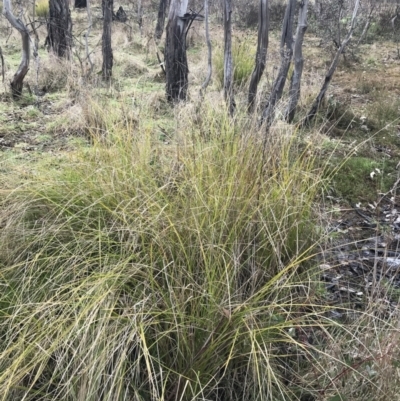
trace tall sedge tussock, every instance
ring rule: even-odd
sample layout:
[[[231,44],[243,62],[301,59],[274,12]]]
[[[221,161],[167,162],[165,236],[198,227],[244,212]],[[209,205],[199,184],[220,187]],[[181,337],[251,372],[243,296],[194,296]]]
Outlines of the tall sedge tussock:
[[[69,165],[53,170],[39,171],[33,181],[14,191],[3,202],[0,259],[2,290],[0,297],[0,400],[177,400],[226,399],[273,400],[298,399],[308,384],[299,379],[299,369],[292,363],[301,353],[304,363],[315,358],[315,348],[300,343],[292,333],[294,327],[312,327],[316,318],[309,295],[305,295],[302,269],[312,253],[313,231],[311,220],[313,202],[322,187],[321,172],[315,166],[311,149],[300,150],[295,131],[273,133],[266,139],[250,130],[244,118],[230,119],[225,110],[205,104],[190,119],[177,121],[178,135],[169,143],[159,141],[150,126],[126,123],[110,124],[105,116],[101,125],[108,133],[99,135],[98,124],[93,131],[93,146],[70,155]]]

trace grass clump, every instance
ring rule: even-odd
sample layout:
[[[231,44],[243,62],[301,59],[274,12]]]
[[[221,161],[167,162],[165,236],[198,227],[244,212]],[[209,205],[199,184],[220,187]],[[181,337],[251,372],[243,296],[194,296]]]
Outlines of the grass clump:
[[[207,135],[195,126],[169,144],[160,143],[151,130],[138,126],[133,132],[117,126],[93,145],[71,156],[69,166],[38,172],[34,181],[15,191],[3,201],[0,261],[3,289],[1,293],[0,392],[2,399],[128,400],[264,399],[294,399],[294,391],[286,382],[288,377],[283,366],[290,346],[297,343],[287,329],[307,322],[308,313],[297,314],[305,298],[297,279],[309,255],[313,234],[311,219],[313,201],[320,188],[320,176],[311,158],[299,153],[293,131],[275,138],[272,133],[265,147],[259,137],[244,135],[247,127],[228,118],[225,112],[204,105],[199,114],[209,121]]]
[[[392,98],[388,95],[382,94],[368,109],[368,116],[372,123],[375,129],[393,129],[393,126],[398,122],[400,114],[400,101]]]
[[[233,82],[235,86],[239,87],[247,83],[252,73],[254,66],[254,57],[253,44],[244,39],[245,40],[238,40],[233,42],[232,49],[232,56],[234,72],[233,73]],[[224,83],[224,59],[223,48],[219,48],[215,53],[214,60],[216,79],[219,87],[222,88]]]
[[[48,18],[49,14],[49,1],[47,0],[39,0],[36,2],[36,6],[35,13],[36,11],[36,16],[40,18]]]

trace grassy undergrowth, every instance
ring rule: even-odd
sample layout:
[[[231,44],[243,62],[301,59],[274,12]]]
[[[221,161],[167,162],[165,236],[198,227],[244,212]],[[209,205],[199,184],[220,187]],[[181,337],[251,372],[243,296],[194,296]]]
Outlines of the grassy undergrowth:
[[[93,146],[71,154],[67,166],[38,171],[35,178],[3,199],[2,223],[0,319],[0,392],[2,400],[70,400],[241,399],[288,399],[294,386],[286,385],[282,362],[286,345],[297,343],[287,330],[309,318],[299,312],[306,300],[298,278],[314,243],[311,219],[313,200],[320,190],[320,172],[314,168],[313,159],[298,151],[294,132],[280,133],[263,144],[257,136],[249,135],[243,119],[231,121],[223,111],[204,106],[198,114],[207,116],[207,124],[195,125],[186,121],[186,132],[171,143],[160,142],[149,129],[139,126],[133,130],[130,124],[108,126],[108,137],[93,135]]]
[[[224,109],[205,104],[184,120],[177,110],[174,140],[162,141],[144,118],[143,124],[126,118],[123,124],[111,113],[93,114],[92,145],[70,153],[67,162],[52,167],[38,168],[32,179],[2,197],[0,267],[2,290],[0,294],[0,400],[240,400],[273,400],[348,399],[374,394],[380,400],[383,393],[364,369],[374,369],[374,378],[396,368],[392,361],[379,370],[375,362],[381,346],[389,341],[386,335],[380,341],[379,320],[374,321],[377,336],[370,339],[369,313],[354,323],[343,326],[329,317],[329,308],[310,259],[318,242],[313,215],[313,205],[324,184],[322,167],[317,169],[310,143],[305,150],[296,131],[289,127],[275,128],[265,142],[242,114],[231,120]],[[364,382],[362,387],[341,388],[337,382]]]
[[[196,400],[351,401],[399,399],[399,335],[397,306],[387,306],[392,284],[365,291],[362,298],[363,311],[354,311],[353,305],[335,305],[321,280],[316,255],[327,240],[324,226],[320,228],[316,208],[326,184],[333,185],[342,198],[356,202],[374,199],[377,192],[393,187],[395,159],[388,161],[360,144],[374,134],[376,142],[397,146],[397,132],[391,130],[399,108],[395,100],[385,104],[367,79],[357,90],[375,102],[362,113],[341,100],[328,102],[314,128],[302,133],[282,122],[275,123],[267,139],[247,114],[238,110],[234,119],[218,104],[221,52],[216,51],[214,87],[207,94],[208,101],[170,107],[165,100],[163,80],[154,54],[138,55],[144,48],[138,33],[128,40],[121,30],[114,82],[110,89],[93,80],[84,89],[74,68],[44,57],[39,86],[47,88],[51,102],[43,102],[43,113],[29,106],[38,101],[31,95],[18,108],[4,102],[4,127],[0,128],[9,143],[1,162],[0,227],[0,401]],[[249,49],[256,39],[245,39],[234,45],[235,77],[240,110],[241,89],[251,74],[255,56]],[[318,87],[314,75],[309,75],[299,114],[305,112]],[[196,84],[196,63],[202,71],[199,46],[190,48],[191,70]],[[47,153],[27,148],[51,139],[55,142]],[[44,124],[33,136],[36,117]],[[336,131],[321,128],[327,121],[335,125]],[[11,62],[15,68],[20,58],[18,50]],[[394,135],[375,135],[376,128]],[[270,78],[276,63],[269,62]]]

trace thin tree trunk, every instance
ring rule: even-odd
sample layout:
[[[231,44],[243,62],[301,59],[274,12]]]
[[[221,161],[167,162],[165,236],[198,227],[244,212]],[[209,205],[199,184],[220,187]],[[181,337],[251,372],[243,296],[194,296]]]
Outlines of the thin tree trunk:
[[[166,82],[166,93],[168,101],[173,102],[182,100],[186,100],[188,84],[188,67],[186,51],[186,33],[188,21],[183,18],[187,10],[188,0],[172,0],[170,7],[166,32],[165,60]]]
[[[233,72],[232,49],[232,10],[233,12],[232,4],[232,0],[225,0],[224,7],[224,97],[226,102],[227,102],[230,114],[233,115],[235,109],[235,105],[233,89]]]
[[[208,0],[204,0],[204,7],[205,29],[205,33],[208,52],[208,69],[206,78],[201,87],[200,92],[200,94],[202,97],[204,92],[208,86],[211,79],[212,73],[212,48],[209,31],[209,13]]]
[[[293,53],[293,24],[296,0],[288,0],[283,23],[282,28],[281,41],[280,46],[281,64],[276,78],[267,104],[264,110],[262,120],[267,122],[267,132],[275,116],[275,109],[278,102],[281,99],[287,76]]]
[[[315,4],[314,5],[315,9],[315,13],[318,24],[321,20],[322,8],[321,0],[315,0]]]
[[[298,101],[300,97],[300,92],[301,80],[303,69],[304,59],[303,61],[302,47],[305,33],[307,29],[307,16],[308,0],[302,0],[304,1],[300,4],[297,29],[295,42],[294,47],[294,70],[291,79],[289,93],[289,102],[285,117],[288,122],[292,122],[294,118]]]
[[[137,20],[139,28],[140,34],[140,36],[142,36],[143,18],[142,4],[142,0],[138,0],[137,11]]]
[[[68,0],[50,0],[49,5],[49,21],[47,25],[48,33],[48,41],[53,52],[59,57],[69,57],[72,44],[72,24]]]
[[[324,82],[318,95],[314,101],[304,121],[303,125],[308,125],[314,118],[318,110],[328,88],[338,64],[340,56],[343,52],[351,39],[355,26],[357,13],[358,11],[360,0],[356,0],[355,6],[354,6],[350,29],[337,52],[325,77]]]
[[[375,5],[374,3],[371,7],[370,12],[368,16],[362,32],[357,42],[356,47],[357,47],[362,43],[366,36],[370,27],[372,20],[373,14],[374,8],[375,10]]]
[[[5,80],[5,72],[4,63],[4,59],[2,51],[2,49],[0,46],[0,52],[1,68],[2,80],[3,84]]]
[[[155,31],[155,39],[160,40],[162,36],[164,29],[165,20],[167,9],[169,4],[169,0],[160,0],[156,26]]]
[[[10,85],[11,87],[12,96],[15,98],[19,98],[22,95],[23,81],[29,69],[30,55],[30,41],[29,32],[27,28],[20,19],[17,19],[12,13],[10,0],[3,0],[3,14],[13,27],[19,31],[21,35],[22,39],[22,58],[19,66],[17,72],[16,72]]]
[[[252,111],[254,107],[254,103],[257,93],[257,88],[263,73],[265,69],[268,45],[269,33],[269,9],[268,0],[260,0],[259,5],[259,20],[258,35],[257,50],[255,62],[255,67],[251,77],[249,88],[248,101],[248,105],[249,111]]]
[[[84,74],[87,79],[91,74],[93,70],[93,63],[90,56],[88,41],[90,36],[92,25],[91,7],[90,0],[86,0],[87,6],[88,27],[87,30],[85,37],[85,44],[86,60],[87,66],[85,66],[85,70]]]
[[[112,77],[113,59],[113,55],[111,37],[112,16],[113,4],[113,0],[105,0],[104,5],[104,20],[103,24],[102,47],[103,62],[102,67],[102,74],[103,80],[108,80]]]

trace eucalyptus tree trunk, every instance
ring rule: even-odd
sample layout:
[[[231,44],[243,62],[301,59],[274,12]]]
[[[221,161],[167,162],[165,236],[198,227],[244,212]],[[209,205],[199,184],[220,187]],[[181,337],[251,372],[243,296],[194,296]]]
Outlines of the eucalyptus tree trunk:
[[[235,109],[235,105],[233,89],[233,71],[232,48],[232,13],[233,9],[232,4],[232,0],[225,0],[224,5],[224,97],[226,102],[227,102],[230,114],[233,115]]]
[[[292,122],[294,118],[298,101],[300,97],[300,92],[301,80],[303,69],[304,59],[303,61],[302,47],[305,33],[307,29],[307,18],[308,0],[303,0],[301,4],[300,4],[296,37],[294,45],[294,70],[291,79],[289,93],[289,101],[288,106],[285,117],[288,122]]]
[[[254,107],[254,103],[257,93],[257,88],[263,73],[265,69],[268,45],[269,31],[269,9],[268,0],[260,0],[259,5],[259,17],[258,34],[257,49],[255,63],[255,67],[252,74],[249,87],[248,102],[249,111],[252,111]]]
[[[167,9],[169,4],[169,0],[160,0],[157,19],[157,22],[155,30],[155,39],[160,40],[162,36],[164,29],[165,20]]]
[[[23,81],[29,69],[30,55],[30,39],[29,32],[27,28],[22,21],[14,16],[11,9],[11,5],[10,0],[3,0],[3,14],[13,27],[19,31],[21,35],[22,41],[22,56],[20,64],[10,84],[13,98],[18,98],[22,95]]]
[[[69,0],[49,0],[49,20],[47,25],[48,33],[48,41],[53,52],[59,57],[69,57],[72,44],[72,24],[69,6]]]
[[[165,60],[166,84],[166,93],[168,101],[173,102],[182,100],[186,100],[188,84],[188,67],[186,51],[186,34],[189,21],[184,18],[187,8],[188,0],[171,0],[166,33]]]
[[[209,31],[209,11],[208,0],[204,0],[204,9],[205,29],[205,33],[208,52],[208,69],[206,78],[201,87],[200,92],[201,97],[208,86],[211,79],[212,73],[212,48]]]
[[[356,19],[360,2],[360,0],[356,0],[352,16],[350,28],[345,38],[342,42],[341,45],[337,51],[329,69],[325,77],[324,82],[318,95],[314,101],[302,125],[308,125],[314,118],[326,93],[326,92],[331,81],[338,64],[340,56],[343,52],[351,39],[354,29],[355,29]]]
[[[262,120],[267,122],[267,132],[271,124],[275,115],[275,109],[278,102],[281,99],[287,76],[293,53],[293,24],[296,0],[288,0],[288,1],[282,26],[282,30],[280,48],[281,64],[276,78],[267,104],[264,110]]]
[[[112,14],[113,6],[113,0],[105,0],[104,3],[103,15],[104,15],[103,27],[102,44],[102,54],[103,58],[102,71],[102,76],[103,80],[109,80],[112,75],[113,59],[113,55],[111,39]]]

